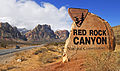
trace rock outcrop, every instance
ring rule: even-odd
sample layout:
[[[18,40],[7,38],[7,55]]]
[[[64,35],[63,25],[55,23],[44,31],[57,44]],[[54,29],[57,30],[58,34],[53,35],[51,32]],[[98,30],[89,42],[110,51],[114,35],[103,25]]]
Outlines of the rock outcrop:
[[[66,30],[61,30],[55,32],[55,34],[53,30],[52,30],[50,25],[40,25],[36,26],[33,30],[28,30],[24,28],[17,29],[17,27],[12,27],[9,23],[5,22],[7,23],[0,23],[0,39],[7,40],[13,40],[17,39],[31,41],[38,41],[39,43],[39,41],[43,42],[43,43],[47,41],[47,42],[51,41],[49,42],[54,41],[55,42],[63,40],[61,41],[63,41],[67,39],[69,35],[69,32]]]
[[[29,33],[26,33],[27,40],[30,41],[50,41],[54,40],[56,35],[55,35],[53,30],[52,30],[50,25],[39,25],[37,26],[33,29],[34,30],[27,32]]]
[[[68,30],[58,30],[54,33],[56,34],[56,38],[60,40],[65,40],[69,37],[69,33]]]
[[[66,62],[75,56],[79,53],[77,50],[98,50],[102,49],[102,51],[106,50],[110,50],[111,51],[115,50],[115,40],[114,33],[111,26],[110,26],[108,22],[96,15],[92,13],[88,12],[88,10],[86,9],[73,8],[69,8],[68,11],[69,14],[73,21],[71,28],[71,31],[69,36],[65,43],[65,46],[63,52],[63,62],[65,62],[66,60]],[[80,54],[79,56],[81,56]]]
[[[114,50],[115,48],[115,44],[114,39],[115,41],[114,37],[114,33],[111,27],[108,22],[102,19],[96,15],[91,13],[88,13],[87,16],[83,22],[80,27],[77,26],[75,22],[73,22],[72,27],[70,34],[69,39],[67,46],[72,48],[73,47],[77,47],[81,48],[85,47],[86,49],[89,48],[95,48],[99,47],[100,48],[104,47],[104,49],[108,49],[109,48],[110,50]],[[92,40],[93,38],[94,40],[94,41]],[[103,34],[98,34],[101,33]]]
[[[113,29],[116,40],[116,42],[120,44],[120,25],[117,26],[112,27],[112,29]]]
[[[0,39],[9,40],[16,40],[14,39],[26,40],[24,36],[22,35],[21,34],[18,30],[17,27],[12,27],[9,23],[5,22],[7,23],[0,23]]]
[[[22,35],[24,35],[28,32],[31,31],[25,28],[18,28],[18,29]]]

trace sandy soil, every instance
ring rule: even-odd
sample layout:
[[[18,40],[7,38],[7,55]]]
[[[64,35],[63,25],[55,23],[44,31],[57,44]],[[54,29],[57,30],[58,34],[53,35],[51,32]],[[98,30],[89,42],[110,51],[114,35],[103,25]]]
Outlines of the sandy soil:
[[[32,70],[32,69],[29,71],[86,71],[85,60],[88,59],[86,56],[89,52],[90,51],[78,51],[76,55],[75,54],[74,58],[72,58],[69,62],[65,63],[62,63],[61,61],[54,63],[46,65],[42,67],[37,68],[39,69]],[[113,52],[119,51],[120,49],[120,45],[117,45],[116,50]],[[99,53],[98,54],[102,52],[103,51],[105,50],[99,50],[95,52]],[[108,51],[107,49],[106,51]],[[92,52],[91,50],[90,52]],[[94,53],[94,50],[93,51]]]
[[[79,53],[75,55],[74,58],[72,58],[69,62],[65,63],[62,63],[61,61],[50,64],[48,64],[35,70],[30,70],[33,71],[49,71],[47,70],[52,71],[85,71],[85,68],[84,63],[86,51],[79,51],[81,52],[77,52]]]
[[[86,68],[85,61],[88,59],[86,55],[90,53],[86,50],[78,51],[76,55],[72,58],[71,58],[69,62],[65,63],[60,62],[63,60],[61,59],[56,60],[56,62],[44,64],[40,61],[41,54],[35,55],[34,54],[35,51],[40,49],[39,48],[28,50],[14,55],[17,57],[14,57],[13,61],[9,62],[11,63],[5,64],[0,65],[0,69],[6,71],[86,71]],[[114,51],[116,52],[120,50],[120,45],[117,45],[117,49]],[[24,59],[22,62],[17,62],[16,60],[21,58]],[[54,52],[48,51],[46,52],[49,53],[58,54],[58,52]],[[102,51],[100,50],[101,51],[96,51],[99,53]],[[94,52],[94,50],[90,51],[93,52]],[[51,45],[50,47],[52,47]],[[42,54],[44,54],[43,52]]]
[[[54,54],[59,55],[57,54],[62,54],[53,50],[50,51],[50,48],[49,50],[45,47],[43,45],[43,47],[34,48],[30,50],[27,50],[12,54],[4,56],[1,56],[0,61],[1,62],[0,65],[0,71],[26,71],[35,70],[41,67],[42,69],[43,65],[44,65],[42,61],[43,61],[47,61],[41,58],[43,57],[45,56],[45,54],[49,54],[48,57],[48,61],[50,56],[51,58],[52,54],[54,58]],[[42,53],[36,54],[34,53],[39,50],[39,52],[41,48],[43,48],[43,49]],[[19,62],[16,60],[20,59],[23,60]],[[49,47],[53,47],[55,46],[51,46]],[[43,60],[41,61],[40,59],[41,59]],[[58,59],[54,60],[57,61],[57,60]],[[56,49],[56,46],[55,47]]]

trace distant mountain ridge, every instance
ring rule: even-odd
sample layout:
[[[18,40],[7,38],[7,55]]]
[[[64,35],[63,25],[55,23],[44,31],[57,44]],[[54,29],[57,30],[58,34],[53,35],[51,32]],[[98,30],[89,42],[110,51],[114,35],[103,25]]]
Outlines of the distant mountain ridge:
[[[10,40],[14,40],[18,39],[22,40],[26,40],[25,36],[24,35],[20,35],[22,34],[18,31],[17,27],[13,27],[9,24],[7,22],[5,23],[0,23],[0,39]]]
[[[56,32],[55,30],[56,38],[63,40],[65,40],[69,37],[69,33],[68,30],[57,30]]]
[[[27,32],[25,36],[27,37],[28,41],[46,41],[44,40],[48,41],[54,39],[55,39],[55,35],[53,30],[52,30],[50,25],[40,25],[36,26],[32,31]]]
[[[64,41],[69,37],[69,33],[68,30],[58,30],[54,32],[51,28],[51,26],[49,25],[40,25],[40,24],[36,26],[33,30],[28,30],[25,28],[21,28],[13,27],[8,23],[7,22],[5,23],[0,22],[0,40],[17,40],[30,41],[34,41],[32,42],[37,41],[42,41],[40,42],[50,41]],[[113,29],[116,40],[116,42],[120,42],[120,25],[117,26],[112,27],[112,29]]]
[[[33,41],[42,42],[48,42],[55,41],[53,42],[60,41],[64,41],[68,38],[69,34],[70,33],[66,30],[59,30],[55,32],[52,30],[50,25],[45,25],[47,24],[43,25],[40,25],[40,24],[36,26],[33,30],[27,30],[26,28],[22,28],[12,27],[9,23],[5,22],[7,23],[0,23],[0,39],[14,40],[18,39],[19,40],[30,41],[35,42]]]
[[[25,28],[18,28],[18,32],[19,30],[21,34],[24,35],[28,32],[31,31]]]
[[[69,34],[70,33],[66,30],[60,30],[55,32],[52,30],[50,25],[45,25],[47,24],[43,25],[40,25],[40,24],[37,26],[32,30],[26,33],[26,35],[25,35],[29,42],[30,41],[60,41],[60,40],[64,41],[68,38]]]

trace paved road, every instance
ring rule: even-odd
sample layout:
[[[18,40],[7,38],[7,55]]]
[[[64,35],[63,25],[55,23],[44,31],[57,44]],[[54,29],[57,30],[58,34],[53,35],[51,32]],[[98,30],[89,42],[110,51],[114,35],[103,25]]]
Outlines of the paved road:
[[[11,48],[13,49],[1,49],[0,52],[0,57],[2,55],[6,55],[7,54],[16,52],[29,49],[33,48],[38,47],[44,46],[46,44],[41,44],[43,45],[35,46],[23,47],[19,49]]]

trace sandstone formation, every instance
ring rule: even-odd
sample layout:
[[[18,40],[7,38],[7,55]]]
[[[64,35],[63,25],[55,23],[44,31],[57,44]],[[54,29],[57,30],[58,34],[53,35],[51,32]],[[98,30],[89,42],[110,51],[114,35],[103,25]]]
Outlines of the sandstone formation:
[[[29,33],[26,33],[27,40],[30,41],[51,41],[55,39],[55,35],[53,30],[52,30],[50,25],[40,25],[36,26],[33,30],[28,32]]]
[[[76,16],[79,18],[77,19],[81,18],[80,19],[80,22],[82,17],[81,16],[83,16],[84,20],[82,20],[83,23],[79,25],[81,26],[77,26],[76,21],[72,24],[71,33],[70,31],[69,41],[70,41],[68,45],[66,46],[70,47],[74,47],[72,48],[76,47],[81,48],[81,47],[86,49],[89,48],[95,48],[99,47],[100,48],[104,48],[114,50],[115,46],[114,48],[114,33],[111,27],[108,22],[107,22],[94,14],[88,12],[86,17],[82,15],[84,14],[82,13],[78,14],[79,12],[81,9],[77,9],[71,8],[73,9],[69,9],[70,12],[72,12],[68,14],[73,14],[72,17]],[[84,12],[83,8],[82,11]],[[80,15],[78,16],[76,15]],[[78,21],[79,21],[79,20],[76,20]]]
[[[108,22],[94,14],[87,11],[89,10],[85,9],[71,8],[70,8],[69,7],[68,12],[73,21],[71,28],[71,31],[69,36],[67,40],[66,40],[63,56],[63,62],[68,61],[67,57],[68,58],[72,58],[70,57],[75,54],[73,53],[74,49],[76,53],[76,50],[87,50],[96,49],[94,50],[98,49],[111,50],[113,51],[115,48],[115,40],[114,33],[111,27]]]
[[[31,30],[27,30],[26,28],[18,28],[18,32],[19,30],[21,34],[24,35]]]
[[[29,41],[34,41],[32,42],[36,41],[40,41],[44,43],[45,42],[51,41],[49,42],[54,41],[55,42],[62,41],[66,40],[68,38],[69,32],[66,30],[61,30],[55,32],[55,34],[53,30],[52,30],[50,25],[39,25],[37,26],[32,30],[31,31],[24,28],[21,28],[17,29],[17,27],[12,27],[9,23],[5,22],[7,23],[0,23],[0,39],[5,40],[16,40],[14,39]]]
[[[21,34],[16,27],[12,27],[9,23],[5,22],[7,23],[0,23],[0,39],[7,40],[14,40],[18,39],[22,40],[26,40],[24,36],[22,35]]]
[[[56,34],[56,38],[60,40],[65,40],[69,37],[69,33],[68,30],[58,30],[54,33]]]
[[[112,29],[113,29],[116,40],[116,43],[120,44],[120,25],[117,26],[112,27]]]

